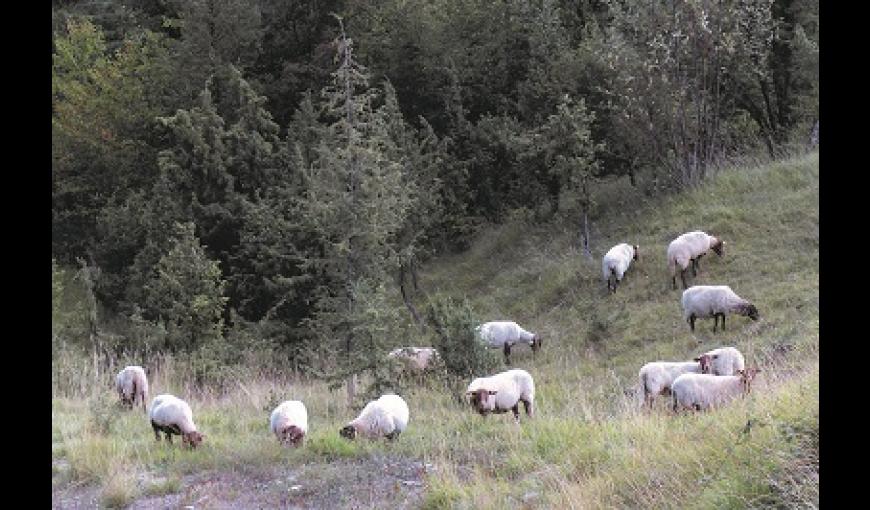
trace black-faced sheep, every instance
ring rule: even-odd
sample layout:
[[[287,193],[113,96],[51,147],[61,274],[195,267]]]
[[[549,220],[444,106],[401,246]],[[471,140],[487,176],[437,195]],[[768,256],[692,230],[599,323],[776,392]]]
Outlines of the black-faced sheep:
[[[656,397],[663,394],[670,394],[673,382],[680,376],[687,373],[709,373],[710,369],[711,357],[706,353],[691,361],[679,362],[656,361],[645,364],[639,371],[639,378],[646,406],[651,408]]]
[[[722,347],[710,351],[704,354],[710,358],[710,370],[705,372],[720,376],[733,375],[745,369],[745,362],[742,353],[734,347]]]
[[[483,324],[478,327],[477,332],[480,338],[491,348],[500,348],[503,350],[506,364],[510,365],[510,357],[511,347],[515,344],[519,342],[527,343],[534,353],[542,347],[542,340],[540,336],[525,330],[515,322],[511,321],[492,321]]]
[[[285,401],[275,408],[270,415],[270,429],[282,444],[298,447],[302,444],[308,428],[308,420],[307,411],[303,403],[299,401]]]
[[[192,417],[191,407],[184,401],[172,395],[164,394],[155,397],[151,404],[150,419],[157,441],[160,441],[160,432],[164,432],[168,442],[172,444],[172,434],[181,435],[183,445],[194,449],[204,440],[205,435],[198,432]]]
[[[147,396],[149,389],[147,377],[144,369],[139,366],[127,366],[116,375],[115,384],[116,389],[123,404],[131,408],[135,405],[137,400],[141,401],[143,411],[147,412],[146,404]]]
[[[609,291],[615,292],[618,284],[621,282],[632,261],[638,260],[638,246],[623,243],[615,246],[608,251],[603,258],[602,265],[603,277],[606,281]]]
[[[759,312],[753,304],[737,295],[727,286],[722,285],[718,286],[693,286],[683,292],[681,302],[683,310],[684,319],[689,323],[691,331],[694,331],[695,319],[714,317],[714,326],[713,330],[715,333],[720,317],[724,328],[726,314],[735,314],[748,317],[753,320],[759,320]]]
[[[535,388],[532,376],[524,370],[518,369],[512,369],[489,377],[477,378],[472,381],[467,388],[466,394],[475,410],[484,416],[490,413],[502,414],[508,411],[512,411],[516,422],[519,423],[519,403],[522,402],[528,417],[533,417],[534,411],[534,398]]]
[[[368,403],[357,417],[340,430],[340,436],[353,441],[358,435],[372,439],[380,437],[385,437],[391,441],[396,439],[406,429],[409,419],[409,410],[405,401],[399,395],[388,394]]]
[[[739,396],[744,396],[749,393],[752,381],[760,369],[749,369],[739,371],[736,375],[728,376],[718,376],[710,374],[698,374],[690,373],[679,376],[672,385],[673,403],[673,411],[677,412],[681,409],[704,410],[721,406]]]
[[[721,239],[701,231],[693,231],[681,235],[670,243],[667,250],[667,259],[668,267],[672,275],[672,285],[676,290],[676,269],[678,265],[681,269],[681,277],[683,288],[687,288],[685,273],[690,263],[692,267],[693,276],[697,276],[697,270],[700,270],[699,259],[712,249],[718,256],[722,256],[724,243]]]

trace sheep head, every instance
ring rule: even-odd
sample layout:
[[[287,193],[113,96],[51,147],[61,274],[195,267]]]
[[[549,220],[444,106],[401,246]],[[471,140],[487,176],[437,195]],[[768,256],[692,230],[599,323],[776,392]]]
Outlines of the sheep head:
[[[491,411],[495,406],[494,399],[490,400],[489,397],[497,394],[497,390],[478,389],[476,390],[467,392],[466,395],[470,396],[472,406],[481,414]]]
[[[357,434],[356,426],[350,424],[340,429],[340,436],[345,438],[349,440],[354,440]]]
[[[749,393],[751,388],[751,384],[757,374],[762,370],[758,368],[750,368],[745,370],[738,370],[737,373],[740,377],[744,387],[744,393],[747,394]]]
[[[301,443],[304,436],[304,432],[298,427],[294,425],[285,426],[280,432],[282,444],[283,443],[286,445],[291,445],[296,447],[300,446]]]
[[[699,363],[701,368],[701,373],[707,374],[711,373],[711,369],[712,359],[713,359],[710,355],[706,354],[702,354],[702,355],[694,359],[694,361]]]
[[[633,256],[633,260],[636,261],[638,260],[638,249],[639,249],[638,245],[633,245],[634,254]]]
[[[721,257],[723,255],[723,251],[725,242],[721,240],[721,239],[717,237],[712,237],[711,248],[717,255]]]
[[[535,352],[541,348],[542,346],[542,339],[539,334],[534,334],[530,344],[530,346],[533,352]]]
[[[192,449],[194,449],[200,444],[201,444],[205,437],[205,435],[197,431],[190,431],[192,432],[182,434],[182,443]]]
[[[756,307],[752,304],[747,302],[740,305],[738,309],[740,315],[747,316],[753,320],[759,320],[759,313]]]

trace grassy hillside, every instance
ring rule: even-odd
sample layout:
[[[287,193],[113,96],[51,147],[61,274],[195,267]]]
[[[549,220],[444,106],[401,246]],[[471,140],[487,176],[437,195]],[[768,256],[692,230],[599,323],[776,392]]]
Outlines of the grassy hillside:
[[[177,493],[176,504],[198,500],[196,473],[235,473],[240,479],[238,491],[253,490],[244,480],[264,479],[257,501],[226,495],[224,502],[312,507],[383,506],[439,508],[610,508],[614,507],[715,508],[818,505],[818,153],[772,164],[721,172],[694,192],[652,199],[621,183],[607,184],[593,234],[594,261],[578,250],[576,229],[567,218],[542,227],[516,220],[481,234],[469,252],[436,260],[421,270],[421,289],[468,298],[482,321],[508,317],[545,336],[544,350],[534,357],[524,348],[514,349],[513,364],[535,376],[537,416],[517,427],[508,415],[480,417],[439,388],[420,387],[404,395],[411,409],[411,425],[396,444],[343,442],[337,431],[350,418],[341,393],[330,393],[323,383],[275,380],[252,373],[239,374],[238,389],[228,395],[197,394],[190,400],[199,426],[206,435],[206,447],[190,453],[156,442],[141,410],[123,414],[110,406],[114,396],[103,386],[86,399],[53,396],[53,491],[58,494],[79,482],[96,488],[96,499],[107,505]],[[635,390],[637,369],[648,360],[684,360],[719,345],[735,345],[745,353],[749,365],[764,369],[750,397],[716,412],[672,416],[663,400],[653,413],[641,412]],[[679,291],[672,290],[664,255],[669,240],[694,228],[714,233],[726,239],[724,257],[704,256],[696,283],[726,284],[759,307],[761,321],[729,316],[725,332],[712,333],[712,320],[698,321],[694,335],[680,316]],[[268,430],[268,410],[278,401],[290,397],[304,400],[310,412],[310,433],[305,449],[280,449]],[[640,245],[640,256],[615,295],[609,295],[601,278],[600,256],[619,241]],[[192,395],[171,363],[153,377],[153,391]],[[275,488],[277,468],[291,473],[300,489]],[[374,495],[373,472],[394,485]]]

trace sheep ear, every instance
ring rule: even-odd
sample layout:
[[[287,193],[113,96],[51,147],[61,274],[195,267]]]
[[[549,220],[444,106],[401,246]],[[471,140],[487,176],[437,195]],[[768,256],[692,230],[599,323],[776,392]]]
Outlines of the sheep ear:
[[[493,395],[497,394],[498,391],[496,390],[489,390],[488,393],[489,395]]]

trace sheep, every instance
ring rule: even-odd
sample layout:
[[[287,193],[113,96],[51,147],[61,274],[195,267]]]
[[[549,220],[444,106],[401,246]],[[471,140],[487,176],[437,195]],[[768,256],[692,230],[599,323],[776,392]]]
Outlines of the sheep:
[[[718,376],[710,374],[700,374],[688,373],[679,376],[672,385],[673,409],[675,413],[681,409],[705,410],[725,404],[740,395],[744,396],[750,392],[751,382],[760,369],[739,370],[736,375],[724,376]]]
[[[703,354],[692,361],[678,362],[655,361],[647,363],[640,368],[639,375],[640,385],[643,391],[645,406],[651,408],[656,397],[661,394],[669,394],[674,380],[684,373],[710,373],[711,357],[707,354]]]
[[[116,375],[115,386],[122,403],[131,409],[135,404],[137,399],[141,401],[143,411],[147,412],[146,404],[147,396],[149,389],[147,377],[144,369],[139,366],[127,366]]]
[[[534,398],[535,388],[532,376],[524,370],[518,369],[512,369],[492,376],[474,379],[467,388],[466,393],[473,408],[484,417],[489,413],[501,414],[509,410],[513,412],[515,422],[519,424],[519,402],[522,401],[527,415],[531,419],[534,415]]]
[[[703,355],[710,357],[710,369],[707,373],[719,376],[724,376],[733,375],[745,369],[744,357],[740,351],[733,347],[724,347],[712,350]]]
[[[638,246],[623,243],[615,246],[608,251],[605,255],[602,262],[603,277],[606,281],[608,287],[608,291],[616,292],[616,288],[631,264],[632,260],[638,261]]]
[[[527,331],[521,327],[516,322],[510,321],[491,321],[478,326],[477,331],[478,336],[491,348],[502,348],[504,353],[506,365],[510,365],[510,357],[511,347],[516,343],[522,341],[529,344],[532,350],[533,354],[542,347],[542,340],[539,335]]]
[[[374,439],[382,436],[391,441],[395,441],[406,428],[409,420],[409,410],[405,401],[400,396],[393,394],[387,394],[374,401],[370,401],[357,417],[340,430],[340,436],[353,441],[359,435]]]
[[[282,444],[298,447],[303,443],[308,427],[308,417],[306,408],[301,401],[285,401],[275,408],[270,415],[270,430]]]
[[[727,286],[722,285],[718,286],[693,286],[683,292],[681,301],[685,320],[689,323],[691,331],[694,331],[695,319],[714,317],[714,333],[716,330],[719,320],[721,316],[723,332],[725,325],[725,315],[731,313],[748,317],[754,320],[759,320],[759,312],[753,304],[737,295]]]
[[[195,448],[204,440],[205,435],[198,432],[192,417],[191,407],[184,400],[169,394],[162,394],[153,399],[149,416],[157,441],[161,441],[159,432],[164,432],[168,443],[172,443],[172,434],[181,435],[183,445]]]
[[[725,242],[715,236],[711,236],[701,231],[693,231],[681,235],[670,243],[667,250],[668,267],[672,275],[672,287],[676,290],[676,265],[681,267],[681,278],[684,290],[686,289],[685,272],[691,262],[693,277],[698,275],[696,270],[700,270],[699,259],[712,249],[718,256],[722,256]]]
[[[440,356],[436,349],[431,347],[405,347],[395,349],[388,354],[389,358],[401,360],[406,367],[416,371],[421,372],[429,368],[440,360]]]

